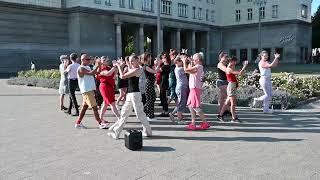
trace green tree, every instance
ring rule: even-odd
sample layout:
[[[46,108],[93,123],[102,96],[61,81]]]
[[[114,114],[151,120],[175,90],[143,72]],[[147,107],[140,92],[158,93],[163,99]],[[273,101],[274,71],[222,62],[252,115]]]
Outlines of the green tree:
[[[127,35],[125,39],[125,56],[128,56],[132,54],[133,52],[134,54],[134,37],[131,35]]]
[[[320,6],[319,6],[315,14],[312,18],[312,47],[315,48],[320,48]]]

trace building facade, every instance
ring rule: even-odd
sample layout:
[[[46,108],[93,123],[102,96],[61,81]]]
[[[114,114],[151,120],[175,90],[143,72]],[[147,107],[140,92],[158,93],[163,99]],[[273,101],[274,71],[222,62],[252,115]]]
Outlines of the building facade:
[[[114,58],[125,55],[130,52],[142,53],[147,50],[156,56],[157,52],[157,0],[0,0],[0,57],[2,61],[0,68],[0,73],[15,72],[29,67],[30,61],[35,60],[37,67],[56,67],[59,62],[56,58],[61,54],[73,52],[87,52],[93,55],[106,55]],[[277,52],[282,54],[282,62],[287,63],[305,63],[311,56],[311,6],[312,0],[267,0],[266,4],[259,6],[255,4],[255,0],[160,0],[160,14],[161,18],[160,37],[160,50],[178,49],[185,48],[189,49],[189,53],[201,52],[205,53],[205,64],[210,65],[217,64],[217,54],[219,50],[223,50],[243,60],[255,61],[260,47],[272,53]],[[260,13],[261,32],[258,27]]]

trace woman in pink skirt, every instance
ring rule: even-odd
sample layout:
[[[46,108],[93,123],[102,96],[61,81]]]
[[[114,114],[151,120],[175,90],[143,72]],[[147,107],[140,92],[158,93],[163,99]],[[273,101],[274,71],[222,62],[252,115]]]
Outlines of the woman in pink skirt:
[[[210,127],[209,123],[206,122],[204,113],[201,108],[201,103],[202,83],[203,85],[202,80],[204,73],[202,63],[202,55],[199,53],[195,53],[197,54],[194,54],[192,59],[188,58],[184,55],[183,54],[181,58],[182,60],[184,65],[184,69],[186,73],[190,74],[189,80],[189,84],[190,92],[188,98],[187,104],[189,107],[191,114],[192,121],[191,122],[186,128],[190,130],[198,130],[196,129],[204,130],[208,129]],[[202,122],[199,127],[196,127],[196,112],[199,115]],[[190,63],[188,67],[187,60],[189,60]]]

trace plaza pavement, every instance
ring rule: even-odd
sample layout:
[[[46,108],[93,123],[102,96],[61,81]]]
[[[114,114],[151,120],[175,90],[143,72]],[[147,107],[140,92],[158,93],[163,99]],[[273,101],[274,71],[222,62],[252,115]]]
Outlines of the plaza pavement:
[[[212,180],[219,179],[232,180],[289,179],[309,180],[320,179],[320,142],[319,137],[320,127],[320,102],[309,105],[296,110],[278,112],[273,115],[266,115],[257,110],[238,108],[239,116],[245,122],[241,124],[220,123],[215,120],[216,105],[205,105],[205,110],[214,126],[210,130],[190,132],[185,130],[184,126],[171,123],[167,118],[162,118],[155,122],[151,122],[154,137],[144,139],[144,149],[140,151],[131,151],[125,148],[123,139],[117,140],[112,139],[107,136],[107,130],[98,130],[91,110],[82,122],[90,128],[80,130],[74,128],[75,117],[68,116],[58,110],[58,96],[56,90],[21,86],[7,86],[4,79],[0,81],[0,179],[47,179],[58,180],[62,179],[117,180],[178,180],[183,179],[200,180],[205,179]],[[125,128],[140,128],[140,124],[133,115]],[[107,119],[114,121],[109,110]]]

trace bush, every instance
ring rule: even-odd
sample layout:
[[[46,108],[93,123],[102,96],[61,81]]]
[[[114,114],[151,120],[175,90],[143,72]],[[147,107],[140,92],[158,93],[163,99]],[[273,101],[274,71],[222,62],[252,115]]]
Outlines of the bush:
[[[273,91],[272,104],[281,104],[282,109],[292,108],[296,106],[298,102],[303,101],[309,98],[319,96],[320,94],[320,76],[300,77],[292,73],[281,73],[281,74],[272,78],[274,91]],[[252,73],[248,73],[238,78],[240,87],[237,92],[238,106],[251,106],[254,97],[259,97],[264,93],[260,90],[260,86],[259,81],[260,77]],[[218,95],[218,91],[215,87],[215,83],[217,79],[217,73],[211,72],[213,71],[209,71],[205,74],[204,81],[204,88],[202,98],[203,102],[208,103],[217,103]],[[259,107],[263,106],[260,102]]]
[[[59,88],[59,84],[60,80],[58,79],[48,79],[33,77],[18,77],[10,79],[6,82],[10,85],[22,85],[38,87],[50,88],[57,89]]]
[[[60,78],[60,74],[59,70],[53,69],[49,70],[46,70],[32,71],[31,70],[27,71],[22,71],[18,72],[18,77],[35,77],[45,79],[58,79]]]

